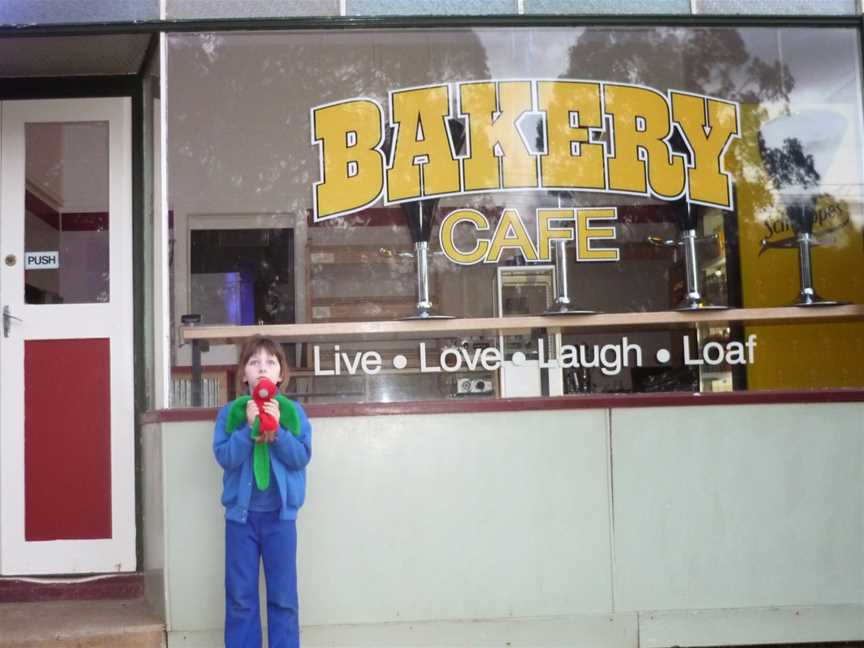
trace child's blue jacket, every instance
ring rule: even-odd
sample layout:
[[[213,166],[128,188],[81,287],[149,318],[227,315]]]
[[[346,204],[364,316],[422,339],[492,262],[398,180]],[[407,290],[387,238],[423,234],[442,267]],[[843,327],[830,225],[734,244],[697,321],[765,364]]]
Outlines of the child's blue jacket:
[[[213,443],[213,449],[217,461],[224,471],[222,500],[226,518],[233,521],[246,523],[249,504],[254,485],[253,464],[253,442],[250,427],[247,422],[229,435],[226,430],[226,423],[231,403],[227,403],[219,412],[216,420]],[[280,425],[275,440],[270,446],[270,462],[278,487],[281,500],[280,519],[296,519],[297,513],[305,499],[306,467],[311,457],[311,425],[305,412],[299,404],[294,402],[300,422],[300,435],[295,437]]]

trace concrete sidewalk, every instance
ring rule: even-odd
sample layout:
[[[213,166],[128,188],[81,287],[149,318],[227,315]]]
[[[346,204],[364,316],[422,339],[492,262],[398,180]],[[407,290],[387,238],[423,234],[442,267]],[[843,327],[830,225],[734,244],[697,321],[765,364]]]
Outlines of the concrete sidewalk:
[[[10,603],[0,604],[0,648],[165,648],[166,643],[164,623],[150,609],[142,598],[129,600],[90,600]]]

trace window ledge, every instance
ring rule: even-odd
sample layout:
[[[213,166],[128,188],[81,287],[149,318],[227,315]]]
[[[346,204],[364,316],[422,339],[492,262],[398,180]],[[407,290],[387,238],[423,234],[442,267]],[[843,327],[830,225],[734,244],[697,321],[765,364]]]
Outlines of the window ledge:
[[[800,390],[700,393],[678,392],[652,393],[591,394],[555,397],[461,400],[453,399],[389,403],[357,403],[309,404],[304,406],[310,418],[395,415],[425,415],[451,413],[471,413],[582,409],[613,409],[620,408],[718,405],[751,405],[864,402],[864,389],[830,389],[826,390]],[[214,421],[218,410],[214,408],[185,408],[148,411],[140,417],[141,424],[199,421]]]
[[[534,316],[358,322],[343,322],[242,326],[194,326],[180,327],[183,341],[235,342],[256,335],[263,335],[285,341],[301,342],[334,341],[353,339],[389,338],[446,337],[461,333],[474,333],[485,332],[505,335],[534,328],[565,330],[589,330],[687,327],[696,324],[715,324],[736,323],[753,325],[764,324],[799,324],[817,322],[864,321],[864,305],[851,304],[839,306],[808,307],[734,308],[725,310],[604,313],[589,315]]]

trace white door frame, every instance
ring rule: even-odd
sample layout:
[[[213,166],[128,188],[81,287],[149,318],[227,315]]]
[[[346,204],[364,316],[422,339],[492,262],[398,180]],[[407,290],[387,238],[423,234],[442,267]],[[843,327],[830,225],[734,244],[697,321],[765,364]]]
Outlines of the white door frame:
[[[131,101],[128,97],[106,98],[0,101],[0,302],[22,321],[12,321],[9,337],[0,337],[0,575],[135,571],[136,564],[133,355]],[[110,425],[112,538],[87,540],[25,541],[24,341],[30,339],[80,339],[108,338],[110,347]],[[95,122],[108,122],[109,156],[109,303],[29,305],[24,303],[25,124],[40,122]],[[20,261],[10,268],[3,260],[11,253]]]

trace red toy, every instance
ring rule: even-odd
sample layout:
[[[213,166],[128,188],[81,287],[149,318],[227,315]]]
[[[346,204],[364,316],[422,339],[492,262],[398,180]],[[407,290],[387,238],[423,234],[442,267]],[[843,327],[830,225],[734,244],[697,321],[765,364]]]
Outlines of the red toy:
[[[259,414],[260,424],[258,432],[263,441],[272,437],[278,428],[278,420],[273,416],[265,411],[264,404],[269,401],[276,395],[277,387],[269,378],[265,377],[259,380],[254,389],[252,396],[259,410]]]

